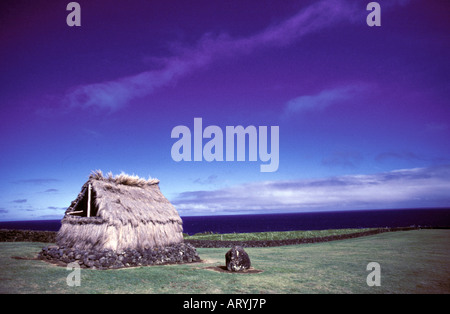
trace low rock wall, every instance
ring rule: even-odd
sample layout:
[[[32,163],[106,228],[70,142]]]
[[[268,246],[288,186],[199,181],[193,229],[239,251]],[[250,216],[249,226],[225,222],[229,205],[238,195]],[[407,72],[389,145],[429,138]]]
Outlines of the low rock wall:
[[[220,248],[236,246],[246,247],[273,247],[289,245],[294,245],[312,243],[326,242],[353,238],[372,235],[386,232],[403,231],[422,229],[419,227],[400,227],[398,228],[382,228],[371,230],[358,232],[339,235],[311,238],[300,238],[277,240],[260,240],[238,241],[203,240],[185,240],[185,243],[189,243],[197,248]]]
[[[24,230],[0,229],[0,242],[34,242],[55,243],[56,239],[57,232],[51,231],[46,231]]]
[[[126,250],[122,252],[116,252],[111,250],[99,251],[89,251],[79,250],[72,248],[59,247],[54,245],[46,247],[37,255],[39,259],[60,265],[66,265],[73,262],[78,263],[82,268],[103,269],[113,269],[129,267],[156,265],[171,264],[188,263],[200,261],[197,251],[192,245],[185,243],[180,243],[170,246],[153,248],[144,250]]]

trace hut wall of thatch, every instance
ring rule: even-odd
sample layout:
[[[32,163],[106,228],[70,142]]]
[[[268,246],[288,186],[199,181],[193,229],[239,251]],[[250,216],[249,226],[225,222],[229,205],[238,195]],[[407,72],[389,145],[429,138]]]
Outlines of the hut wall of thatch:
[[[163,196],[158,185],[159,181],[155,179],[144,180],[137,177],[122,174],[115,177],[111,175],[104,177],[101,172],[95,172],[83,186],[81,191],[77,198],[67,210],[57,237],[57,245],[85,250],[110,250],[119,251],[127,249],[147,249],[153,247],[166,246],[183,242],[182,229],[182,221],[173,205]],[[95,216],[87,217],[87,195],[90,184],[92,188],[90,212]]]

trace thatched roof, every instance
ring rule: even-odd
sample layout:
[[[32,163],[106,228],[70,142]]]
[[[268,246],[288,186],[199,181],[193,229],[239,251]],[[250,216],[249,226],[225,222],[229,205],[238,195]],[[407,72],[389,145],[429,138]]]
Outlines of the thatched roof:
[[[183,241],[182,232],[182,221],[178,213],[171,203],[164,197],[159,188],[157,179],[142,179],[136,176],[121,174],[114,177],[110,174],[104,177],[100,170],[92,174],[82,188],[80,193],[67,210],[63,219],[61,228],[58,233],[57,241],[60,246],[99,250],[108,249],[116,250],[133,249],[141,249],[178,243]],[[88,211],[89,185],[91,188],[90,217],[88,217]]]

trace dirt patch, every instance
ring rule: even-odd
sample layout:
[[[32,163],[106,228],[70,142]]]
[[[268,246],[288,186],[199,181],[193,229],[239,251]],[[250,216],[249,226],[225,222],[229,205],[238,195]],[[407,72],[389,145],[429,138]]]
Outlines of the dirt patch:
[[[205,269],[223,273],[238,274],[254,274],[261,273],[264,271],[255,269],[252,267],[251,267],[248,269],[242,271],[236,272],[230,271],[225,267],[227,266],[211,266],[203,268],[204,269]]]
[[[40,260],[36,257],[25,257],[15,256],[11,256],[11,258],[18,260]]]

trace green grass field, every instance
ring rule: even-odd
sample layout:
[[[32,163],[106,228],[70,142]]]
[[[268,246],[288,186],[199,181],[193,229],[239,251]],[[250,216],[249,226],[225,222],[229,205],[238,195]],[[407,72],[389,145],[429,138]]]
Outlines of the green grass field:
[[[71,272],[65,268],[51,265],[42,261],[11,258],[15,256],[30,258],[34,257],[46,243],[21,242],[17,243],[0,243],[0,293],[195,293],[350,293],[450,293],[450,230],[411,230],[413,231],[391,232],[351,239],[328,242],[278,247],[246,249],[250,256],[254,268],[263,272],[252,274],[223,273],[211,270],[206,267],[225,265],[226,248],[208,249],[198,248],[202,263],[144,267],[113,270],[99,270],[81,269],[81,287],[71,287],[66,284],[66,278]],[[381,286],[369,287],[366,283],[366,277],[370,272],[365,269],[369,262],[378,262],[381,267]]]
[[[187,240],[198,240],[243,241],[259,241],[276,240],[299,239],[321,238],[324,237],[342,235],[362,232],[367,231],[376,230],[376,228],[367,228],[365,229],[335,229],[323,230],[301,231],[293,231],[271,232],[238,233],[218,234],[196,234],[191,236],[187,235],[183,236]]]

